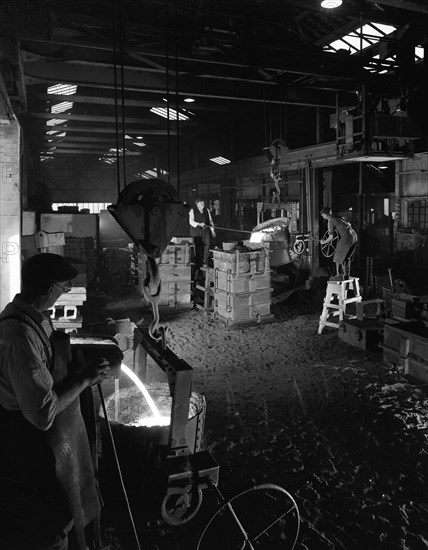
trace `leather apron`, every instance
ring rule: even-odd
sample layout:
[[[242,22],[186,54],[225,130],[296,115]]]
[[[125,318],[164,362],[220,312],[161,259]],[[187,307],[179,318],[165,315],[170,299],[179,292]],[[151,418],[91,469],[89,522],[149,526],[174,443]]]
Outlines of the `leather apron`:
[[[39,430],[26,420],[20,411],[3,411],[6,422],[6,437],[11,468],[10,477],[14,478],[21,489],[15,494],[15,498],[22,499],[18,509],[22,516],[23,528],[28,518],[27,513],[36,518],[41,530],[43,525],[49,525],[42,539],[55,534],[73,520],[79,550],[86,550],[84,527],[98,516],[100,509],[100,500],[96,483],[87,434],[80,408],[80,401],[78,396],[67,408],[57,414],[51,428],[46,431]],[[50,339],[39,324],[16,315],[12,317],[32,326],[42,341],[46,351],[46,356],[51,359],[48,366],[55,385],[68,375],[68,368],[71,358],[70,338],[65,332],[53,331]]]

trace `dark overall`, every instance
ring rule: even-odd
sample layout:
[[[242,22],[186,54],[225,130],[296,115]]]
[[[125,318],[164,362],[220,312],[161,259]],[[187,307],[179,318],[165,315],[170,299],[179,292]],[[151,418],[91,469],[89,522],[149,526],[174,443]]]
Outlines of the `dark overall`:
[[[207,264],[209,257],[211,238],[211,228],[209,213],[206,207],[204,207],[202,214],[197,207],[193,208],[195,222],[200,223],[204,223],[207,225],[203,228],[199,226],[195,227],[191,226],[191,235],[194,239],[195,246],[196,266],[199,267],[204,264]]]
[[[0,481],[2,495],[0,497],[0,547],[12,550],[33,550],[49,546],[74,522],[75,534],[79,550],[86,550],[84,527],[99,515],[100,503],[90,452],[88,439],[80,407],[79,396],[69,406],[57,415],[51,427],[46,431],[38,429],[26,419],[20,411],[11,411],[1,408],[0,428],[3,445]],[[55,384],[64,379],[68,373],[68,367],[71,357],[69,335],[55,330],[49,340],[43,329],[34,321],[29,322],[28,317],[20,321],[32,327],[41,339],[50,360],[48,365]],[[6,541],[6,547],[2,543],[2,539]]]

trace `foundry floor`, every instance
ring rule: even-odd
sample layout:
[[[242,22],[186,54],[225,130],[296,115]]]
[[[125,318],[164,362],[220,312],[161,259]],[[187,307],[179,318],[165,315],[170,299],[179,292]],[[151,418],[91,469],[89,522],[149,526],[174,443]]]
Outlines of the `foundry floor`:
[[[320,290],[297,289],[294,293],[274,291],[272,310],[274,318],[270,323],[231,330],[198,310],[161,310],[161,318],[168,323],[167,346],[193,367],[193,389],[206,397],[205,446],[220,464],[220,491],[228,498],[259,483],[272,483],[283,487],[294,496],[301,514],[301,530],[296,550],[363,550],[428,549],[428,453],[428,387],[405,377],[392,366],[383,362],[381,349],[367,352],[339,340],[337,330],[329,328],[317,334],[324,290]],[[209,492],[204,498],[201,509],[194,519],[179,527],[137,528],[143,550],[195,550],[205,525],[216,509],[215,499]],[[143,312],[145,326],[151,321],[150,309],[141,306],[137,296],[109,300],[97,310],[99,316],[137,320]],[[130,525],[117,525],[111,515],[102,521],[103,550],[133,550]],[[271,550],[289,547],[279,540],[265,547]],[[161,376],[152,363],[149,367],[149,379]]]

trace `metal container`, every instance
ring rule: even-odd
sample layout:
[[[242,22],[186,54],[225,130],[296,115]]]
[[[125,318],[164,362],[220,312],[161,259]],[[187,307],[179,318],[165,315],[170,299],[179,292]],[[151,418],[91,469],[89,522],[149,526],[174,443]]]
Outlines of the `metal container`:
[[[168,458],[169,426],[138,426],[138,418],[149,412],[149,408],[141,393],[135,386],[118,390],[120,396],[110,395],[105,401],[108,416],[124,483],[136,521],[141,525],[160,520],[161,503],[166,491],[166,480],[164,468]],[[102,495],[105,502],[106,513],[118,514],[118,501],[122,502],[122,490],[120,486],[116,463],[102,408],[100,414],[101,438],[102,450],[100,460],[100,482]],[[187,429],[187,439],[190,453],[201,452],[206,408],[205,399],[202,395],[192,392],[190,400],[190,408]],[[162,415],[170,415],[170,392],[168,384],[145,384]],[[119,399],[119,415],[115,415],[115,402]]]

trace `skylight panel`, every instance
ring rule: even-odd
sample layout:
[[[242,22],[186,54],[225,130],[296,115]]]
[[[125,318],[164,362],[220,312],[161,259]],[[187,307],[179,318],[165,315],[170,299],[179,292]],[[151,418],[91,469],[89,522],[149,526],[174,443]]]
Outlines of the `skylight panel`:
[[[51,119],[46,122],[47,127],[48,126],[55,126],[67,122],[67,119]]]
[[[344,37],[344,42],[345,41],[351,45],[356,50],[354,51],[359,51],[360,49],[364,49],[371,45],[371,42],[369,42],[363,38],[360,37],[353,33],[352,33]]]
[[[77,89],[77,85],[60,84],[56,84],[47,88],[47,93],[49,94],[66,95],[72,95],[76,93]]]
[[[358,32],[362,32],[363,35],[368,35],[371,37],[380,37],[378,38],[385,36],[385,33],[381,32],[377,27],[377,25],[373,24],[365,24],[360,28]]]
[[[396,27],[389,25],[377,23],[371,23],[371,25],[377,29],[378,29],[386,35],[390,34],[396,30]]]
[[[54,157],[52,152],[44,152],[40,154],[40,161],[43,162],[50,160],[52,160]]]
[[[222,165],[229,164],[231,161],[229,159],[219,156],[218,157],[214,157],[209,159],[211,161],[218,164]]]
[[[372,45],[376,44],[386,36],[397,29],[393,26],[375,23],[368,23],[346,35],[341,38],[334,41],[327,45],[325,49],[332,49],[336,51],[340,49],[350,49],[353,54],[367,48]]]
[[[339,40],[335,40],[335,41],[329,44],[329,48],[330,47],[335,50],[344,49],[349,49],[349,44],[340,39]]]
[[[51,113],[59,113],[64,112],[72,108],[73,104],[73,102],[65,101],[51,106]]]
[[[171,108],[168,109],[163,107],[151,107],[150,112],[167,119],[173,120],[177,120],[177,111]],[[181,113],[178,113],[178,120],[179,120],[183,121],[188,120],[189,117]],[[169,110],[169,114],[168,116],[168,112]]]

